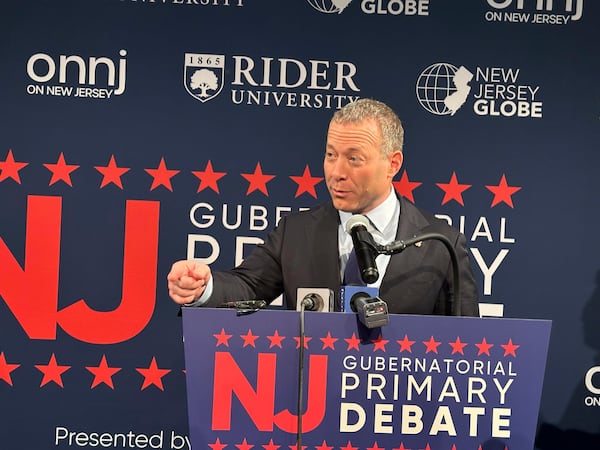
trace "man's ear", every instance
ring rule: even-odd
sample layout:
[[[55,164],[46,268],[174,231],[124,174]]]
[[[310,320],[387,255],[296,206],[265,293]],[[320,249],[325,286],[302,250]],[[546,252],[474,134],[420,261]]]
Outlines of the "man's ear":
[[[403,153],[400,151],[395,151],[388,155],[388,156],[390,163],[390,173],[392,179],[399,171],[402,165],[403,161]]]

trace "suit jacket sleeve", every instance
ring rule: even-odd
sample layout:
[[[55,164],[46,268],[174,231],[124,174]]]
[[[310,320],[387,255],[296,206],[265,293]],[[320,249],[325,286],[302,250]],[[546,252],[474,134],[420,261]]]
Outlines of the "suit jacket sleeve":
[[[227,272],[214,272],[214,291],[206,306],[216,306],[221,302],[255,299],[271,301],[284,292],[287,309],[296,309],[297,288],[328,288],[334,292],[336,304],[339,304],[340,278],[338,247],[338,213],[329,202],[307,211],[291,214],[281,219],[277,227],[267,235],[263,244],[257,245],[246,259],[237,267]]]

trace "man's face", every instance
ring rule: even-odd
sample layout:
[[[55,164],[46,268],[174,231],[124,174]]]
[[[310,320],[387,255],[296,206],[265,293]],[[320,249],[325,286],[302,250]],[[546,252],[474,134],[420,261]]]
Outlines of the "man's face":
[[[324,162],[324,173],[327,186],[336,209],[356,214],[365,214],[383,202],[389,194],[393,177],[399,170],[402,163],[402,154],[399,150],[384,156],[381,151],[382,145],[382,135],[374,120],[366,120],[359,123],[342,124],[331,122],[329,127]]]

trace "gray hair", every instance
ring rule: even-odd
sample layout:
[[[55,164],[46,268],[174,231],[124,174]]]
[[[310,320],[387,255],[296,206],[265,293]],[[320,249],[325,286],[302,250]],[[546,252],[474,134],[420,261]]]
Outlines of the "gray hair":
[[[382,139],[382,154],[387,155],[397,150],[403,151],[404,131],[401,121],[395,112],[388,106],[385,103],[372,99],[365,98],[349,103],[335,112],[331,120],[333,122],[342,124],[347,123],[359,123],[371,119],[375,121],[381,131]]]

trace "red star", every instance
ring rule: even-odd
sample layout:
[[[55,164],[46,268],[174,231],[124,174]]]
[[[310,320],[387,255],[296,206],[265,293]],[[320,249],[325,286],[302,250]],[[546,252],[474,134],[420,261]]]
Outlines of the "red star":
[[[325,439],[320,446],[316,446],[314,447],[318,450],[332,450],[333,448],[333,446],[329,446],[327,445]]]
[[[349,350],[353,348],[357,350],[359,350],[360,339],[355,336],[355,333],[353,333],[351,338],[346,338],[344,339],[348,344],[347,350]]]
[[[462,193],[471,187],[471,185],[463,184],[459,184],[455,172],[453,172],[449,183],[436,183],[437,186],[445,192],[445,194],[441,204],[443,205],[452,200],[456,200],[460,205],[465,206],[462,197]]]
[[[516,354],[515,351],[521,346],[513,344],[512,339],[509,339],[509,342],[506,344],[501,344],[501,346],[505,351],[503,356],[506,356],[511,355],[516,358]]]
[[[242,443],[240,444],[236,444],[235,446],[240,450],[250,450],[250,449],[255,446],[253,445],[248,444],[246,438],[244,438]]]
[[[218,347],[220,345],[224,345],[227,347],[229,346],[228,341],[232,336],[232,335],[225,334],[224,328],[222,328],[220,334],[213,334],[213,335],[217,340],[216,346]]]
[[[430,445],[428,444],[426,444],[426,446],[424,450],[431,450]]]
[[[374,345],[373,351],[376,352],[374,351],[380,350],[384,352],[386,351],[385,346],[389,341],[390,340],[386,340],[382,339],[382,335],[380,334],[377,339],[370,341],[375,344]]]
[[[298,443],[294,444],[296,445],[291,445],[288,447],[292,450],[298,450]],[[301,449],[304,450],[308,447],[306,446],[302,446]]]
[[[94,379],[91,386],[92,389],[96,387],[99,383],[104,383],[114,390],[114,386],[112,380],[112,376],[121,370],[121,368],[113,367],[109,367],[107,363],[105,355],[103,355],[99,366],[94,366],[86,367],[87,370],[94,374]]]
[[[262,445],[265,450],[276,450],[281,446],[279,445],[275,445],[273,442],[272,437],[267,445]]]
[[[426,351],[425,353],[433,352],[437,354],[438,352],[438,347],[441,343],[441,341],[435,341],[433,336],[431,336],[429,341],[423,341],[423,343],[426,347]]]
[[[71,368],[71,366],[63,366],[59,365],[53,352],[47,365],[35,365],[36,368],[41,371],[44,375],[42,380],[40,386],[41,387],[52,381],[54,382],[62,388],[63,386],[61,375],[65,372]]]
[[[304,339],[304,348],[307,349],[308,349],[308,342],[313,339],[310,337],[305,336]],[[300,337],[294,337],[294,340],[296,340],[296,349],[299,349],[300,347]]]
[[[367,447],[367,450],[384,450],[384,448],[378,446],[377,442],[374,442],[374,443],[373,447]]]
[[[330,332],[328,330],[327,336],[324,338],[320,338],[320,339],[323,343],[322,351],[326,348],[329,348],[335,351],[334,344],[338,339],[339,338],[334,338],[332,337]]]
[[[218,186],[217,181],[227,174],[224,172],[214,172],[211,161],[209,160],[204,171],[191,171],[200,181],[199,188],[198,186],[197,193],[202,191],[207,188],[211,188],[215,193],[220,193]]]
[[[341,450],[358,450],[358,447],[353,447],[350,441],[349,440],[345,447],[340,447]]]
[[[220,440],[218,437],[214,444],[208,444],[209,448],[210,446],[212,450],[222,450],[228,445],[226,444],[221,444]]]
[[[498,203],[502,202],[506,203],[509,207],[514,208],[512,200],[512,195],[521,189],[521,187],[513,186],[508,186],[505,175],[503,174],[501,179],[499,185],[495,186],[491,185],[491,186],[486,185],[485,187],[494,194],[494,198],[492,202],[491,207],[495,207]]]
[[[245,347],[249,345],[253,347],[256,347],[255,342],[258,338],[260,336],[254,335],[253,335],[251,330],[249,329],[246,335],[242,335],[240,336],[243,340],[244,342],[243,347]]]
[[[161,158],[158,168],[154,169],[143,169],[154,178],[150,189],[151,191],[158,187],[162,185],[172,192],[173,190],[171,184],[171,178],[178,174],[181,171],[177,170],[171,170],[167,169],[165,162],[164,157]]]
[[[52,172],[52,176],[48,186],[50,186],[59,181],[64,181],[68,185],[72,187],[72,183],[70,177],[71,172],[76,170],[81,166],[77,165],[67,165],[63,153],[61,152],[59,156],[58,160],[56,164],[43,164],[46,168]]]
[[[148,368],[135,368],[139,373],[144,376],[144,381],[141,390],[143,390],[149,386],[153,384],[158,387],[161,391],[165,391],[162,382],[162,378],[172,370],[168,369],[159,369],[156,362],[156,358],[154,356]]]
[[[102,188],[111,183],[115,184],[115,185],[121,189],[123,189],[121,180],[121,176],[130,170],[130,168],[118,167],[115,160],[114,155],[111,155],[109,162],[107,166],[95,166],[95,169],[101,173],[103,177],[100,188]]]
[[[249,182],[249,186],[246,195],[248,195],[256,190],[260,190],[264,195],[268,196],[266,184],[274,178],[275,178],[275,175],[267,175],[263,174],[261,169],[260,162],[258,162],[255,168],[254,173],[250,174],[242,174],[240,175]]]
[[[411,353],[412,353],[412,346],[415,342],[408,339],[406,333],[403,339],[404,340],[397,340],[397,342],[400,346],[400,352],[407,351]]]
[[[28,165],[28,163],[20,162],[16,162],[13,156],[12,149],[9,149],[6,160],[0,162],[0,182],[1,182],[9,178],[11,178],[21,185],[20,177],[18,172],[23,168]]]
[[[448,343],[452,348],[452,352],[451,354],[459,353],[464,356],[464,347],[469,344],[461,342],[459,337],[457,337],[456,341]]]
[[[407,448],[402,444],[404,443],[400,443],[400,445],[398,448],[392,449],[394,450],[412,450],[408,448]]]
[[[298,184],[298,187],[295,196],[295,198],[299,197],[302,193],[306,192],[315,198],[318,198],[315,190],[315,186],[323,180],[323,177],[312,177],[310,170],[307,164],[302,175],[303,176],[289,176],[293,181]]]
[[[484,353],[490,356],[490,352],[489,351],[492,346],[493,348],[493,344],[488,344],[485,338],[483,338],[481,343],[479,344],[475,344],[476,348],[477,346],[479,350],[478,352],[478,356]]]
[[[397,193],[406,198],[414,204],[413,190],[419,187],[423,183],[419,182],[411,182],[408,177],[406,170],[402,174],[400,181],[393,181],[392,183]]]
[[[11,364],[7,363],[5,357],[4,352],[0,352],[0,379],[4,380],[8,385],[12,386],[11,372],[20,367],[20,364]]]
[[[282,348],[282,342],[285,338],[286,337],[282,336],[279,335],[277,330],[275,330],[274,335],[266,337],[271,341],[269,348],[271,348],[275,346]]]

